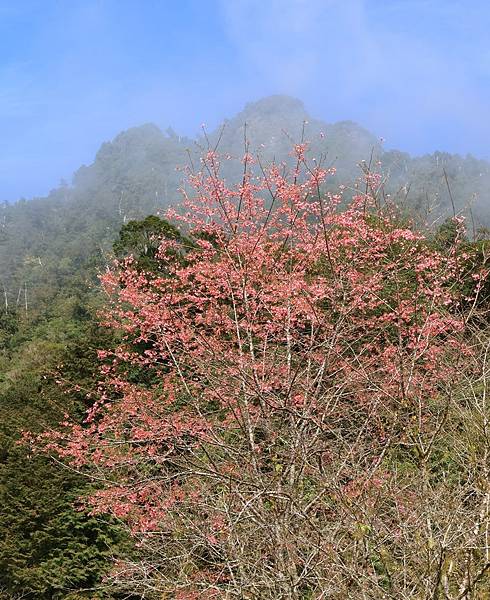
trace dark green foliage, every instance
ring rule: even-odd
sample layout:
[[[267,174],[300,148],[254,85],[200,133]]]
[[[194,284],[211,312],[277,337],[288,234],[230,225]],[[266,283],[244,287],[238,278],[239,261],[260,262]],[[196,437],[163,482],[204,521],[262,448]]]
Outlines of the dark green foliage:
[[[458,237],[458,227],[457,223],[454,219],[448,218],[438,228],[434,237],[437,246],[442,249],[447,249],[454,245]]]
[[[177,241],[182,243],[186,240],[181,234],[177,228],[170,223],[154,215],[151,215],[140,221],[133,220],[124,225],[120,230],[119,237],[113,245],[113,249],[116,257],[123,258],[130,255],[134,257],[138,268],[144,272],[158,272],[161,263],[156,257],[160,242],[163,238]]]
[[[110,598],[100,588],[102,577],[110,569],[112,557],[128,547],[124,530],[117,524],[105,518],[91,516],[77,507],[77,501],[89,483],[85,477],[55,462],[49,457],[34,453],[28,444],[19,443],[22,430],[39,432],[57,425],[67,412],[74,419],[81,420],[92,398],[98,378],[97,348],[109,347],[113,341],[108,333],[96,325],[94,314],[98,298],[73,286],[58,293],[49,310],[35,323],[26,323],[23,315],[3,314],[0,320],[0,331],[5,332],[0,360],[0,522],[0,597],[37,599],[86,598]]]
[[[90,483],[84,476],[32,451],[29,444],[19,444],[22,431],[40,432],[57,426],[68,415],[81,423],[87,409],[95,399],[100,367],[96,350],[115,346],[114,333],[98,326],[96,314],[102,300],[97,290],[94,264],[87,261],[81,270],[73,272],[63,286],[51,289],[51,303],[31,318],[20,310],[0,313],[0,501],[2,508],[0,519],[0,597],[13,598],[20,596],[34,599],[116,598],[113,592],[103,592],[102,579],[111,567],[113,558],[132,551],[124,528],[107,518],[90,516],[76,505]],[[151,269],[160,238],[164,237],[182,242],[186,241],[176,228],[155,216],[150,216],[142,221],[132,221],[123,227],[115,244],[116,255],[122,257],[132,253],[142,268]],[[152,375],[149,369],[133,373],[134,380],[142,384]]]
[[[439,251],[450,252],[458,238],[461,242],[459,252],[464,253],[467,257],[465,261],[465,275],[463,287],[463,305],[467,308],[473,307],[469,314],[474,321],[475,317],[480,321],[480,325],[486,324],[488,319],[488,311],[490,304],[490,280],[487,276],[479,284],[479,274],[486,271],[489,265],[490,253],[489,231],[485,228],[479,229],[476,239],[470,239],[453,218],[448,218],[437,228],[432,238],[432,242]],[[475,285],[477,286],[475,295]]]
[[[101,579],[110,566],[111,557],[125,541],[121,528],[105,519],[90,516],[85,512],[74,509],[74,504],[86,484],[84,478],[55,464],[47,457],[31,454],[27,448],[14,446],[9,449],[0,466],[1,481],[0,498],[2,509],[0,516],[0,589],[9,594],[23,594],[27,598],[66,598],[71,590],[81,590],[100,586]],[[87,592],[87,597],[94,597],[91,592]]]
[[[18,329],[18,318],[16,314],[11,312],[7,312],[3,311],[0,315],[0,350],[5,349],[11,342],[12,338]]]

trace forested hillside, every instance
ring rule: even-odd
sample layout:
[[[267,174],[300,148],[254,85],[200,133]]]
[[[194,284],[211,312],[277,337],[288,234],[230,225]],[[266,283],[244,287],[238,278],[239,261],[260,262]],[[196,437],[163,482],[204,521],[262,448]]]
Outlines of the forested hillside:
[[[221,153],[239,158],[243,155],[245,136],[252,152],[258,152],[265,163],[271,160],[290,161],[291,143],[300,141],[304,125],[304,138],[310,142],[310,156],[323,157],[326,165],[335,167],[337,173],[327,184],[333,191],[339,184],[352,186],[361,174],[360,161],[370,162],[385,176],[385,192],[429,220],[439,222],[453,212],[450,190],[457,213],[471,206],[476,228],[490,222],[490,164],[485,161],[440,152],[415,158],[398,151],[385,152],[376,136],[352,122],[324,123],[309,116],[301,102],[288,97],[272,96],[246,106],[243,111],[212,132],[195,140],[180,137],[169,128],[165,133],[150,123],[119,134],[113,141],[103,144],[91,165],[82,167],[73,175],[73,182],[53,190],[49,196],[0,205],[0,282],[4,298],[10,306],[25,305],[26,295],[28,311],[34,315],[46,306],[53,291],[58,289],[75,274],[81,275],[86,265],[98,260],[110,247],[121,225],[129,220],[155,213],[180,202],[179,189],[184,180],[182,168],[198,160],[207,145],[217,145]],[[240,176],[240,168],[233,163],[226,175],[232,179]]]
[[[310,117],[299,100],[275,95],[251,104],[223,125],[192,140],[149,124],[128,130],[100,147],[95,160],[47,196],[0,206],[0,597],[10,599],[152,598],[316,598],[330,571],[338,580],[340,598],[409,598],[412,588],[422,597],[470,599],[465,587],[473,585],[474,599],[484,599],[490,564],[479,544],[488,531],[488,491],[485,476],[488,408],[475,400],[486,386],[485,340],[488,303],[485,226],[490,225],[490,162],[440,152],[415,158],[396,150],[385,151],[376,136],[351,121],[329,124]],[[180,187],[193,191],[185,168],[196,171],[201,200],[183,210]],[[130,451],[101,452],[107,440],[129,441]],[[244,176],[243,156],[253,153],[256,183]],[[437,513],[453,489],[453,522]],[[336,522],[345,524],[333,538],[309,548],[308,539],[327,539]],[[322,362],[329,341],[342,366]],[[105,396],[121,404],[120,414],[104,413]],[[111,571],[116,559],[133,573],[129,580]],[[180,215],[172,225],[159,217],[172,205]],[[224,527],[224,521],[242,510],[249,520]],[[234,406],[234,389],[240,388],[251,404]],[[106,429],[95,430],[85,414],[90,408]],[[229,190],[229,205],[209,189]],[[301,202],[306,188],[315,199],[307,209]],[[216,148],[222,158],[219,174],[213,172]],[[253,539],[261,546],[257,556],[247,552]],[[190,400],[194,392],[206,399],[199,407]],[[300,164],[302,180],[287,179]],[[38,440],[50,431],[44,453]],[[175,430],[157,429],[168,418]],[[98,277],[109,267],[103,291]],[[184,321],[163,310],[172,305]],[[324,414],[315,403],[328,397]],[[396,352],[404,365],[391,368]],[[435,508],[429,516],[420,507],[425,503]],[[172,523],[165,521],[166,510],[175,511]],[[228,381],[223,399],[217,383]],[[202,472],[215,472],[212,486]],[[192,504],[203,497],[206,511]],[[57,435],[62,421],[67,438]],[[466,226],[452,216],[466,215]],[[319,503],[329,485],[333,493]],[[65,444],[72,434],[78,446]],[[343,462],[351,446],[351,463]]]

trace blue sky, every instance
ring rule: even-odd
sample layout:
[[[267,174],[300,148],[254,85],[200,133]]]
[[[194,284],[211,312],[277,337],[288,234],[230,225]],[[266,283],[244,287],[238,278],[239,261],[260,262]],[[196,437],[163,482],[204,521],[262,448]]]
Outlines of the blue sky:
[[[386,145],[419,154],[439,149],[490,158],[490,2],[481,0],[32,0],[0,0],[0,201],[45,194],[63,178],[68,179],[79,164],[91,162],[101,142],[111,138],[124,128],[150,121],[188,135],[195,135],[203,121],[211,129],[223,118],[232,116],[248,102],[273,93],[287,93],[301,98],[312,115],[330,121],[353,119],[387,140]]]

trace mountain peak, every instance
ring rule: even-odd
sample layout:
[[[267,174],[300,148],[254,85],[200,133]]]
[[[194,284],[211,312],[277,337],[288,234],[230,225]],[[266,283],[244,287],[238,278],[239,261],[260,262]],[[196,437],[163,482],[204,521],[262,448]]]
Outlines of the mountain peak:
[[[299,115],[302,117],[307,117],[305,106],[301,100],[285,95],[271,95],[253,102],[247,103],[241,114],[245,117],[253,116],[259,114],[262,116],[287,114],[289,118]]]

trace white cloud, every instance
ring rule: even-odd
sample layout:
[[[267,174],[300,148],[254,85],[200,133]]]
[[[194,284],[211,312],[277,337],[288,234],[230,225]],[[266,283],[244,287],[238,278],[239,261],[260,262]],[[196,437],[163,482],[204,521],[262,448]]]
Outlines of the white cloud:
[[[389,2],[370,0],[273,0],[266,2],[255,0],[221,0],[227,34],[245,62],[262,78],[274,85],[278,91],[314,99],[311,106],[326,119],[353,118],[372,128],[378,133],[403,146],[403,139],[412,141],[412,148],[424,143],[425,132],[447,123],[448,131],[454,128],[454,148],[461,150],[469,138],[482,126],[490,136],[487,114],[488,98],[476,78],[488,72],[490,55],[478,46],[478,40],[466,39],[468,32],[474,30],[476,38],[487,39],[480,22],[483,14],[470,8],[462,10],[463,3],[454,1],[404,0]]]

